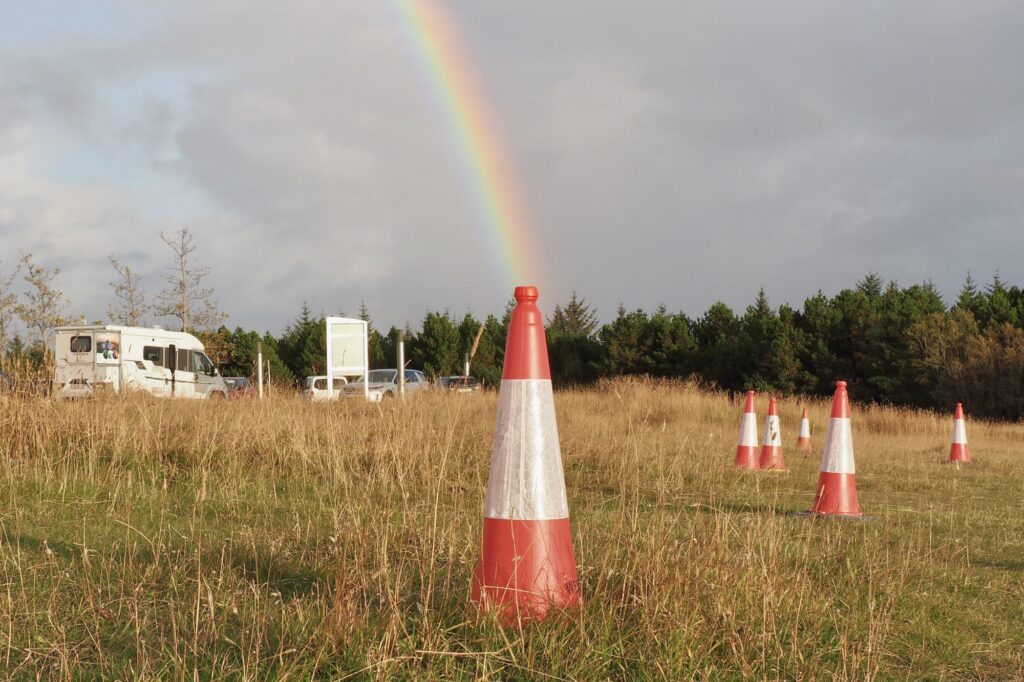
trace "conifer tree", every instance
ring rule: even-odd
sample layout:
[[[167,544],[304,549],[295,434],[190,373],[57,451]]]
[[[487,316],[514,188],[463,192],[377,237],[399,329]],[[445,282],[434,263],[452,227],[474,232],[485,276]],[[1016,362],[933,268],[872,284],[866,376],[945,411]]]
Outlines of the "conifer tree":
[[[962,308],[967,310],[971,310],[978,295],[978,288],[972,276],[969,270],[957,300],[956,307]]]
[[[569,333],[589,337],[593,336],[598,327],[598,320],[596,312],[590,308],[585,299],[578,297],[577,292],[573,289],[569,303],[563,308],[565,331]]]

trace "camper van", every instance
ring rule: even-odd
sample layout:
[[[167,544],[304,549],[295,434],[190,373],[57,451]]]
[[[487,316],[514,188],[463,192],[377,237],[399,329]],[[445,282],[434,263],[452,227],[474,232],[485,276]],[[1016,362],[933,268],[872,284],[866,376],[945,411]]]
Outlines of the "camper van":
[[[118,393],[123,390],[138,390],[162,397],[201,398],[224,398],[227,394],[227,388],[217,368],[204,352],[204,345],[191,334],[168,331],[158,327],[151,328],[110,325],[59,326],[55,331],[55,369],[53,394],[64,398],[85,397],[103,393]]]

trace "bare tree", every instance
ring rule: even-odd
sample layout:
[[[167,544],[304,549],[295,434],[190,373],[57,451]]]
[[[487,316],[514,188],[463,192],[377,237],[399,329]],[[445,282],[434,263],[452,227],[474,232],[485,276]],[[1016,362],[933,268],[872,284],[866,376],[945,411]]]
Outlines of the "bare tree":
[[[192,257],[196,249],[188,228],[181,228],[170,239],[161,232],[160,237],[171,248],[177,262],[164,277],[169,286],[156,297],[154,309],[157,315],[177,318],[181,322],[182,331],[199,328],[214,329],[228,317],[217,309],[217,305],[211,298],[214,290],[202,287],[202,281],[210,272],[209,267],[192,265]]]
[[[12,290],[13,283],[19,272],[21,266],[17,266],[7,279],[0,278],[0,360],[2,360],[6,349],[13,322],[17,312],[17,296]]]
[[[118,300],[116,304],[108,306],[108,315],[112,322],[118,323],[130,326],[137,326],[151,307],[146,303],[144,291],[141,286],[141,276],[135,272],[127,265],[122,264],[111,254],[109,259],[118,276],[117,280],[110,283]]]
[[[53,286],[53,281],[60,272],[59,268],[48,269],[34,262],[31,253],[21,255],[21,266],[25,271],[24,280],[31,286],[24,293],[25,302],[17,305],[17,313],[39,344],[44,345],[49,330],[64,322],[62,315],[68,304],[64,294]]]

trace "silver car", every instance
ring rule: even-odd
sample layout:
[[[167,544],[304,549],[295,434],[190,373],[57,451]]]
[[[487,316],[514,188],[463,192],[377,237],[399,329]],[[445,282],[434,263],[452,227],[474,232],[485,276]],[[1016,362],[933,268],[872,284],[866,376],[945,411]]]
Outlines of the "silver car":
[[[394,369],[378,369],[369,371],[368,376],[367,393],[370,400],[375,402],[398,395],[398,371]],[[424,372],[417,370],[405,369],[405,393],[411,393],[430,388],[430,382]],[[353,381],[344,387],[345,396],[356,397],[363,395],[363,385],[361,381]]]

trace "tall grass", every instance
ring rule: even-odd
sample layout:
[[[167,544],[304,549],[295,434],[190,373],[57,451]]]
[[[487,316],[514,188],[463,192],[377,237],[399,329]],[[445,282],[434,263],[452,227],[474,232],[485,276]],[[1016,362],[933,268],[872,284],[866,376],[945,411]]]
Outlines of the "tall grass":
[[[761,677],[765,678],[1018,677],[1024,674],[1022,620],[1021,425],[968,422],[974,463],[958,468],[945,464],[952,421],[945,415],[853,405],[860,503],[872,519],[862,523],[793,516],[810,507],[821,449],[808,456],[793,449],[802,402],[780,402],[787,474],[749,474],[731,469],[741,404],[685,383],[619,381],[592,390],[559,392],[556,402],[584,607],[524,630],[502,629],[468,607],[470,579],[477,556],[496,395],[426,395],[374,406],[355,401],[320,405],[282,397],[262,402],[197,403],[130,398],[65,403],[39,399],[0,399],[0,666],[9,676],[145,678],[618,678]],[[811,402],[815,446],[820,449],[830,405]]]

